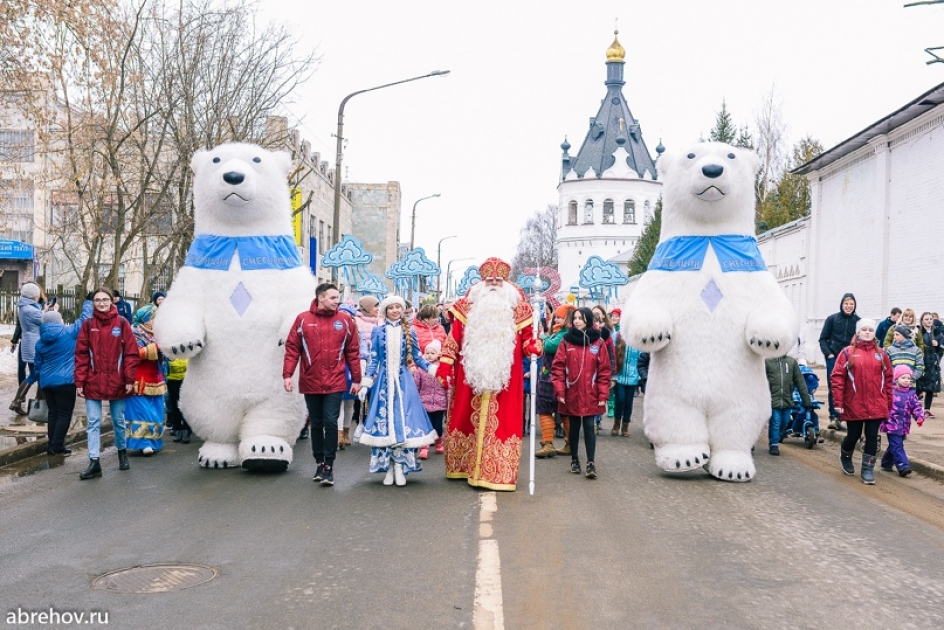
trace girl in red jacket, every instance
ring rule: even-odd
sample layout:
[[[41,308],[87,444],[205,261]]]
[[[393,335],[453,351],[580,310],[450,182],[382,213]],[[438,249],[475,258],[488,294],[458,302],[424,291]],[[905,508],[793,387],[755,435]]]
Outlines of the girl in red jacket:
[[[856,334],[850,345],[839,352],[830,376],[834,405],[842,420],[848,423],[848,434],[841,444],[841,465],[844,473],[850,475],[856,474],[852,459],[854,448],[864,430],[865,438],[861,468],[861,477],[864,484],[873,485],[875,481],[873,472],[877,453],[879,428],[883,420],[887,419],[893,398],[892,376],[893,370],[889,356],[875,340],[875,321],[870,319],[860,319],[856,325]]]
[[[101,476],[100,449],[102,402],[109,401],[110,414],[112,419],[115,445],[118,450],[120,471],[130,469],[126,451],[125,399],[132,394],[139,358],[138,345],[130,324],[118,314],[117,308],[113,305],[111,292],[103,287],[93,291],[93,316],[83,322],[78,335],[75,353],[75,382],[78,396],[85,398],[88,423],[87,431],[90,466],[79,475],[82,480]]]
[[[594,419],[604,411],[609,393],[611,372],[611,364],[608,350],[599,330],[594,328],[592,311],[584,306],[573,313],[572,323],[558,349],[553,363],[551,378],[559,405],[559,414],[570,418],[571,473],[579,474],[581,470],[578,453],[581,425],[583,429],[587,458],[586,477],[592,479],[597,477],[594,459],[596,438],[594,430]]]

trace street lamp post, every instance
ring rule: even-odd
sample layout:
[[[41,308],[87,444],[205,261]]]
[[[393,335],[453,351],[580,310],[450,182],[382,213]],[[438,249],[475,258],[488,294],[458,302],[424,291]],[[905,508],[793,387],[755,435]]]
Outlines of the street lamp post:
[[[441,259],[441,246],[443,241],[449,239],[458,237],[456,235],[451,235],[443,238],[439,240],[437,247],[437,267],[439,270],[439,275],[437,275],[436,290],[441,296],[441,289],[440,282],[442,274],[441,265],[440,263]]]
[[[448,294],[451,290],[451,273],[452,275],[451,267],[454,262],[460,262],[464,261],[473,260],[473,257],[467,257],[463,258],[455,259],[449,261],[447,265],[447,285],[446,289]]]
[[[412,211],[411,226],[410,249],[415,249],[415,236],[416,214],[416,207],[421,201],[433,198],[437,198],[441,196],[439,192],[435,194],[431,195],[418,199],[413,205]]]
[[[349,99],[357,95],[372,91],[435,76],[445,76],[449,74],[450,70],[435,70],[427,74],[356,91],[348,95],[341,101],[338,112],[337,135],[334,187],[333,222],[332,236],[333,246],[340,242],[340,206],[342,171],[343,127],[344,108]],[[338,268],[334,267],[332,271],[332,280],[337,282]]]

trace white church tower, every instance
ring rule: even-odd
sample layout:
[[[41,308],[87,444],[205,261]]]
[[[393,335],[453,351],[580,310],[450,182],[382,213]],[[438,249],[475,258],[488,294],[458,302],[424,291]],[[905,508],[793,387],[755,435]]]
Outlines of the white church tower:
[[[613,43],[606,51],[607,91],[597,114],[590,119],[588,131],[575,158],[568,153],[571,145],[565,140],[561,146],[563,152],[559,187],[558,267],[565,296],[578,283],[580,271],[590,256],[594,255],[618,263],[624,271],[646,223],[651,217],[661,192],[662,182],[658,181],[655,164],[643,140],[639,122],[634,118],[622,93],[625,50],[619,43],[617,30]],[[660,143],[656,150],[660,154],[664,150]]]

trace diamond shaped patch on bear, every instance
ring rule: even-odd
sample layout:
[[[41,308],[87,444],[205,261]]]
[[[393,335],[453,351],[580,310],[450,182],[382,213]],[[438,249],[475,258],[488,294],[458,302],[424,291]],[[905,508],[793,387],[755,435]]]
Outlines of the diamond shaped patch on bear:
[[[712,313],[717,307],[723,297],[723,294],[713,279],[711,279],[706,285],[701,293],[701,298],[704,303]]]
[[[242,317],[252,302],[252,297],[241,281],[235,288],[230,297],[229,300],[234,309],[240,317]]]

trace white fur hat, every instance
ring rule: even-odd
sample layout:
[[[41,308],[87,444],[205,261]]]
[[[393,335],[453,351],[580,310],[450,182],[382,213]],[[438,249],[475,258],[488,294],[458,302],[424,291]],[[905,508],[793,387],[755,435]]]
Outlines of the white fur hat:
[[[442,345],[440,341],[436,339],[431,340],[423,350],[424,352],[430,349],[430,348],[434,348],[436,352],[441,352],[442,348]]]
[[[23,284],[20,291],[21,296],[25,297],[29,299],[36,300],[40,297],[41,292],[40,288],[37,284],[30,282]]]
[[[863,318],[858,321],[856,325],[856,333],[860,332],[863,328],[868,327],[874,331],[876,328],[876,324],[875,320],[871,319]]]
[[[400,296],[394,295],[388,295],[379,305],[379,316],[386,319],[386,311],[388,307],[394,304],[398,304],[405,309],[405,301]]]

